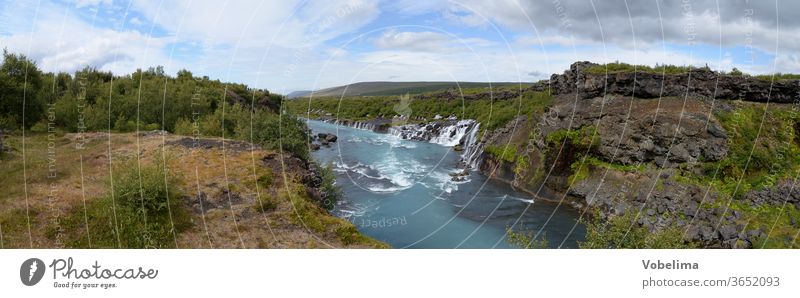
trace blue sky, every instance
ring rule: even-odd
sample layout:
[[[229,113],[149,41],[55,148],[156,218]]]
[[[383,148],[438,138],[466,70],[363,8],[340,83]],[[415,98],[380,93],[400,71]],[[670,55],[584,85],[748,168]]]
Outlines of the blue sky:
[[[488,1],[467,0],[457,1],[379,1],[357,0],[331,1],[202,1],[198,0],[156,1],[135,0],[23,1],[2,0],[0,4],[0,46],[33,58],[43,70],[72,72],[87,65],[120,73],[129,73],[139,68],[161,65],[171,74],[183,69],[226,81],[241,82],[280,93],[328,87],[361,81],[389,80],[402,81],[535,81],[565,70],[574,60],[601,62],[620,61],[639,64],[707,65],[715,69],[729,70],[734,67],[753,73],[800,72],[800,29],[800,5],[795,1],[731,1],[721,7],[716,1],[592,1],[588,0],[522,1],[510,0]]]

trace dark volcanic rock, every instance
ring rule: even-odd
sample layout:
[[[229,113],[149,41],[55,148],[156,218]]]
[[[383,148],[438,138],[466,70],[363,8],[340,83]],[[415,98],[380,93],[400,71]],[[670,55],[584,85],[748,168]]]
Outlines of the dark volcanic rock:
[[[539,125],[547,132],[570,129],[575,130],[585,126],[595,126],[599,145],[591,152],[609,162],[631,164],[653,162],[660,166],[673,167],[679,164],[701,160],[716,161],[726,156],[728,152],[727,133],[713,116],[709,117],[711,110],[710,104],[696,99],[686,100],[677,99],[645,100],[613,95],[605,98],[596,98],[581,100],[576,104],[569,96],[563,97],[552,107],[552,114],[557,116],[542,120]]]
[[[723,75],[705,68],[696,68],[681,74],[667,74],[640,72],[598,73],[586,73],[585,69],[596,64],[584,61],[573,63],[569,69],[560,75],[553,74],[549,82],[550,88],[553,94],[568,94],[577,93],[580,98],[586,99],[612,94],[642,98],[678,97],[687,96],[723,99],[739,99],[747,101],[762,102],[791,103],[800,95],[800,80],[792,80],[770,81],[750,77]]]
[[[791,179],[788,179],[780,182],[774,187],[762,190],[751,191],[745,195],[745,199],[755,205],[771,204],[780,206],[784,204],[794,205],[795,207],[800,209],[800,186]]]

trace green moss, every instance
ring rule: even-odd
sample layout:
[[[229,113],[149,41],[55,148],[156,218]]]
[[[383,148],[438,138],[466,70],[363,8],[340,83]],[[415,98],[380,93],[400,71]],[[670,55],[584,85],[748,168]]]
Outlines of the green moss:
[[[550,133],[545,137],[545,141],[549,144],[560,144],[567,141],[572,145],[588,149],[597,147],[600,143],[600,139],[595,126],[584,126],[579,129],[573,130],[560,130]]]
[[[615,170],[621,172],[640,172],[646,170],[646,165],[641,163],[636,164],[632,165],[628,165],[619,163],[613,163],[604,161],[596,157],[592,156],[586,156],[586,163],[601,168]]]
[[[572,185],[578,182],[585,180],[589,178],[589,169],[587,165],[580,159],[573,162],[570,166],[572,173],[568,179]]]
[[[501,160],[511,163],[515,163],[517,160],[517,152],[516,145],[512,144],[510,144],[503,146],[489,145],[485,146],[484,151],[485,152],[490,154]]]

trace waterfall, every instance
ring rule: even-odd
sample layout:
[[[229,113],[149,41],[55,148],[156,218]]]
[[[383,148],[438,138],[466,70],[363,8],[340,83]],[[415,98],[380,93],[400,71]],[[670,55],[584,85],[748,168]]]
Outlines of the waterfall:
[[[479,141],[477,136],[480,126],[480,124],[474,120],[468,119],[457,121],[441,121],[410,125],[397,126],[389,128],[389,133],[404,139],[428,142],[438,144],[445,146],[453,146],[460,145],[464,151],[461,156],[462,162],[466,167],[476,169],[479,163],[479,158],[483,150],[483,146]]]
[[[462,120],[458,121],[441,121],[391,127],[389,133],[404,139],[428,142],[438,144],[445,146],[454,146],[460,144],[462,140],[471,128],[477,124],[474,120]]]
[[[443,120],[425,123],[394,126],[386,128],[390,123],[373,120],[367,122],[332,119],[320,119],[321,121],[353,128],[381,133],[388,133],[402,139],[426,142],[438,144],[444,146],[451,147],[459,145],[463,151],[461,155],[461,163],[466,168],[473,169],[477,169],[480,164],[480,158],[483,152],[483,143],[478,140],[478,134],[481,124],[472,119],[460,120]]]
[[[372,131],[376,131],[377,133],[377,128],[376,124],[372,123],[357,121],[344,120],[332,119],[325,119],[321,121],[323,121],[334,124],[353,128],[358,129]]]
[[[480,157],[483,152],[483,148],[484,144],[478,140],[478,135],[480,124],[476,122],[474,126],[469,130],[465,137],[463,141],[463,145],[464,151],[462,155],[462,160],[467,168],[476,169],[480,166]]]

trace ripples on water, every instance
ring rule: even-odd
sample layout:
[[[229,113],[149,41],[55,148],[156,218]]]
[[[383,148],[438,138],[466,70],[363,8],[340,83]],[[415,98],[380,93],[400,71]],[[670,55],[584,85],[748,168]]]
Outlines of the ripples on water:
[[[316,133],[335,133],[340,139],[329,148],[324,147],[314,153],[314,158],[322,164],[331,163],[337,175],[337,184],[342,188],[345,195],[333,211],[335,215],[348,219],[356,225],[361,232],[399,248],[508,248],[505,229],[513,225],[515,230],[542,231],[552,247],[558,247],[566,237],[563,247],[576,247],[576,241],[584,237],[584,227],[579,225],[570,233],[578,216],[577,212],[563,205],[534,201],[529,195],[515,191],[503,183],[489,179],[475,170],[463,181],[451,181],[450,173],[460,171],[455,167],[460,157],[448,147],[431,143],[403,140],[396,136],[351,128],[318,121],[309,121],[308,126]]]

